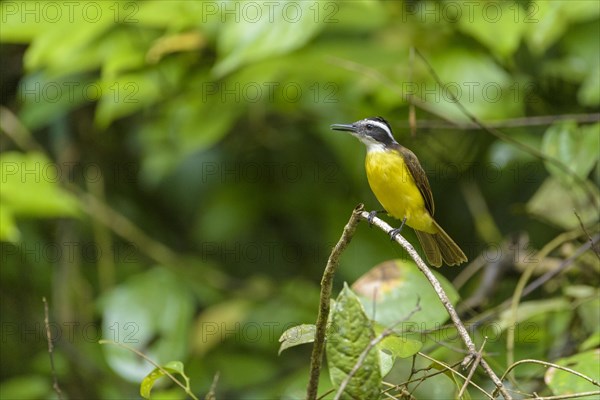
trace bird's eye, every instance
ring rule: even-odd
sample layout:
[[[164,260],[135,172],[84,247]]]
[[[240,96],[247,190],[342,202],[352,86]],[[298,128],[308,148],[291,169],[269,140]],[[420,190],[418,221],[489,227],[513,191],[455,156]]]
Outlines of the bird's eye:
[[[373,129],[373,125],[369,124],[367,124],[366,127],[367,130],[371,130]]]

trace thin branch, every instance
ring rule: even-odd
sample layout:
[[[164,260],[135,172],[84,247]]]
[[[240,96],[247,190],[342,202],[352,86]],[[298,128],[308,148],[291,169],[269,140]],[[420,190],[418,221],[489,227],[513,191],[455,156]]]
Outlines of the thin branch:
[[[385,329],[376,337],[370,341],[367,347],[363,350],[353,368],[345,378],[340,385],[334,398],[334,400],[339,400],[350,381],[365,361],[368,354],[372,349],[384,339],[394,333],[395,327],[399,324],[406,321],[410,318],[417,312],[421,310],[420,301],[420,297],[418,297],[416,306],[408,315],[391,326]]]
[[[53,349],[52,336],[49,323],[49,318],[48,303],[45,297],[43,297],[42,300],[44,304],[44,321],[45,327],[48,346],[48,351],[50,360],[51,370],[53,382],[53,388],[56,393],[59,400],[62,400],[63,398],[62,392],[59,385],[56,373],[53,354]]]
[[[204,400],[216,400],[216,396],[215,393],[217,384],[220,376],[220,372],[216,372],[213,378],[213,380],[208,393],[206,395]]]
[[[525,359],[514,363],[508,367],[500,379],[503,379],[515,368],[520,365],[529,363],[538,364],[542,365],[546,367],[551,367],[565,371],[584,379],[594,385],[600,387],[600,382],[597,381],[581,373],[570,368],[566,367],[556,364],[544,361],[532,359]],[[497,391],[495,389],[494,395]]]
[[[483,354],[483,350],[485,345],[487,341],[487,336],[486,336],[480,348],[472,365],[466,380],[461,388],[457,397],[460,399],[463,395],[473,376],[475,371],[477,368],[481,360]]]
[[[534,126],[546,126],[558,121],[572,120],[578,123],[592,123],[600,121],[600,113],[592,113],[588,114],[573,114],[551,115],[524,117],[492,121],[486,121],[484,125],[494,128],[514,128]],[[446,129],[473,130],[481,130],[481,126],[472,122],[454,122],[450,123],[437,120],[417,120],[418,126],[423,129],[429,129],[433,130]],[[402,126],[411,128],[411,124],[407,122]]]
[[[463,367],[468,366],[477,352],[476,348],[465,327],[437,278],[435,276],[423,261],[410,243],[400,235],[395,235],[394,240],[403,247],[415,262],[417,266],[429,281],[449,315],[458,332],[469,352],[469,354],[462,363]],[[483,358],[480,363],[482,367],[493,382],[507,400],[512,399],[511,395],[507,392],[499,378]],[[371,223],[388,234],[393,228],[384,221],[377,217],[373,217]],[[363,210],[359,215],[365,220],[369,220],[369,213]]]
[[[172,380],[175,383],[183,389],[189,396],[195,400],[199,400],[191,391],[188,387],[181,382],[173,375],[168,371],[147,356],[138,350],[132,347],[119,342],[115,342],[111,340],[105,340],[103,339],[98,342],[100,344],[109,344],[118,346],[123,348],[134,353],[145,360],[151,364]]]
[[[4,132],[19,148],[31,151],[46,153],[43,147],[37,143],[29,131],[21,122],[15,114],[11,110],[4,106],[0,106],[0,131]]]
[[[339,240],[333,248],[324,271],[321,282],[320,303],[316,326],[315,338],[311,358],[309,382],[307,388],[307,400],[315,400],[317,396],[318,386],[325,342],[325,336],[330,308],[330,304],[333,282],[333,278],[339,262],[339,258],[350,242],[356,230],[357,225],[360,221],[360,216],[364,209],[364,205],[360,204],[355,207],[349,220],[345,227]]]
[[[587,237],[591,244],[591,248],[598,258],[600,261],[600,254],[596,248],[594,247],[592,239],[585,227],[582,220],[576,210],[573,210],[574,213],[579,222],[581,228],[584,233]]]
[[[600,395],[600,391],[593,391],[589,392],[585,392],[569,394],[559,395],[556,396],[540,397],[537,396],[533,399],[538,400],[553,400],[574,399],[578,399],[584,397],[596,396]]]

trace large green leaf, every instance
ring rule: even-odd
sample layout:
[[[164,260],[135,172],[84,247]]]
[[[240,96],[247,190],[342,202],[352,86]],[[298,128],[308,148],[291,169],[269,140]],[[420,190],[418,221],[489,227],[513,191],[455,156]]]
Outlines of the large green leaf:
[[[564,121],[551,125],[545,133],[542,145],[542,150],[550,156],[560,161],[572,171],[581,178],[585,179],[596,164],[600,158],[600,123],[578,127],[575,121]],[[546,161],[546,167],[552,175],[562,180],[566,183],[573,183],[573,177],[566,174],[563,170]]]
[[[472,3],[470,9],[466,7],[460,10],[465,12],[458,17],[457,15],[459,29],[473,37],[486,46],[499,56],[504,57],[510,56],[518,49],[521,39],[526,27],[526,11],[518,4],[511,2],[500,2],[496,3]]]
[[[455,46],[436,54],[427,55],[440,78],[443,86],[437,84],[427,71],[423,82],[418,83],[413,92],[437,112],[444,116],[453,120],[459,121],[468,119],[454,101],[452,95],[456,97],[464,107],[481,120],[500,119],[522,115],[524,107],[523,94],[527,86],[525,82],[518,81],[510,75],[490,56],[483,53],[470,51],[462,47]]]
[[[171,360],[185,357],[188,345],[188,331],[193,312],[193,298],[185,282],[166,269],[159,266],[149,271],[135,276],[116,287],[100,300],[100,305],[103,315],[102,325],[103,338],[128,345],[143,351],[148,357],[161,365]],[[124,378],[138,383],[153,370],[152,366],[132,353],[116,346],[102,346],[106,359],[111,368]]]
[[[103,49],[97,42],[103,43],[100,37],[114,25],[114,19],[113,12],[108,8],[115,3],[103,2],[95,2],[93,7],[89,7],[89,9],[97,8],[97,17],[87,18],[80,13],[72,13],[78,16],[70,22],[66,17],[61,19],[59,23],[49,24],[48,28],[34,38],[24,57],[25,66],[27,70],[32,71],[46,69],[55,76],[65,75],[85,71],[92,71],[101,64],[106,54],[99,50]]]
[[[332,383],[338,388],[358,362],[360,356],[374,337],[374,330],[357,296],[345,285],[339,295],[331,312],[331,330],[327,336],[326,349],[329,370]],[[381,379],[379,353],[376,348],[372,348],[357,371],[349,381],[342,395],[342,399],[379,399]]]
[[[323,28],[323,18],[315,18],[315,9],[319,9],[320,5],[316,2],[299,2],[287,1],[269,3],[232,1],[228,3],[223,3],[223,9],[218,10],[219,14],[212,17],[225,20],[217,40],[217,48],[219,59],[213,70],[215,76],[221,77],[243,65],[273,56],[287,53],[300,47],[308,42],[315,34]],[[231,12],[227,15],[227,10],[238,10]]]
[[[51,78],[46,71],[27,75],[22,79],[19,85],[19,94],[22,105],[19,116],[24,125],[31,130],[36,130],[47,126],[60,118],[64,118],[67,114],[89,102],[98,100],[102,94],[102,89],[89,75],[64,75],[57,78]]]
[[[0,186],[0,203],[2,218],[0,233],[2,240],[17,240],[19,235],[14,221],[14,217],[30,217],[39,218],[73,216],[77,216],[80,211],[78,200],[75,196],[63,189],[60,185],[61,180],[67,180],[76,173],[63,166],[53,163],[40,153],[32,152],[26,154],[15,152],[8,152],[0,154],[0,159],[2,182]]]
[[[570,23],[590,20],[597,17],[600,13],[600,8],[598,2],[583,0],[559,1],[548,1],[541,0],[530,3],[527,11],[523,17],[527,25],[527,37],[530,50],[538,55],[543,53],[564,34]]]
[[[555,396],[595,391],[600,389],[598,386],[571,373],[551,366],[546,372],[544,378],[545,381]],[[577,354],[573,356],[558,360],[556,364],[569,368],[589,377],[597,382],[600,381],[600,370],[598,367],[600,364],[600,349],[595,349],[589,351]]]
[[[352,285],[353,290],[357,293],[370,318],[387,327],[397,325],[398,330],[418,330],[435,329],[444,323],[448,318],[448,314],[428,280],[412,262],[401,260],[391,260],[380,264],[371,269]],[[451,284],[442,276],[434,271],[434,272],[453,305],[459,299],[458,294]],[[412,314],[419,300],[420,310]]]
[[[571,184],[569,185],[553,177],[548,177],[542,184],[526,205],[527,211],[539,218],[547,221],[566,229],[573,229],[579,226],[579,221],[573,210],[575,210],[585,225],[598,221],[598,210],[595,204],[591,204],[588,194],[580,185]],[[600,192],[597,187],[588,180],[585,184],[597,203],[600,198]]]
[[[526,321],[536,316],[548,314],[554,312],[566,311],[570,309],[570,304],[565,298],[560,297],[550,299],[529,301],[520,303],[517,310],[517,316],[516,320],[512,320],[512,310],[510,309],[503,311],[500,315],[496,326],[501,330],[514,326],[513,324]]]

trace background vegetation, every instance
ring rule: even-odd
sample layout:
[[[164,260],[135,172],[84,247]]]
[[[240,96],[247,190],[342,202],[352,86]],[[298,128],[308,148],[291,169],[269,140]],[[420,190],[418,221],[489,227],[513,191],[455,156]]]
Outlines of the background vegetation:
[[[473,265],[439,270],[458,288],[457,304],[479,347],[487,334],[486,357],[499,374],[521,358],[564,363],[598,380],[598,372],[583,365],[599,365],[599,251],[577,251],[598,236],[600,61],[600,3],[593,1],[393,1],[210,2],[154,1],[1,2],[1,54],[2,74],[0,235],[1,243],[2,398],[54,398],[41,297],[49,299],[56,377],[66,398],[137,398],[141,381],[154,367],[130,352],[97,341],[104,338],[135,347],[159,364],[181,360],[196,396],[205,396],[217,371],[216,398],[302,398],[308,378],[310,345],[293,347],[278,356],[279,337],[288,327],[316,321],[320,279],[329,253],[356,203],[379,209],[364,177],[364,147],[353,139],[329,130],[329,125],[381,114],[391,122],[399,142],[415,151],[428,173],[436,204],[436,218],[464,249]],[[360,225],[336,275],[335,292],[383,261],[397,258],[403,271],[411,271],[407,256],[380,231]],[[527,364],[516,368],[507,384],[517,397],[598,390],[593,384],[555,370],[544,381],[545,366]],[[423,335],[421,352],[450,365],[462,359],[459,340],[435,330]],[[448,398],[457,389],[450,373],[408,385],[416,398]],[[501,304],[514,295],[518,281],[522,286],[549,271],[561,271],[522,299],[513,315]],[[385,381],[397,384],[432,371],[410,374],[413,357],[399,358]],[[184,391],[161,380],[153,395],[184,399]],[[451,93],[476,117],[502,134],[478,128],[457,106]],[[436,368],[432,361],[416,355],[414,368]],[[441,86],[422,59],[410,53],[416,47],[440,77]],[[416,131],[411,131],[409,100],[416,104]],[[478,372],[473,379],[491,393],[491,382]],[[555,158],[568,167],[570,174],[540,156]],[[414,308],[417,292],[402,305],[408,311]],[[321,394],[333,387],[324,371]],[[480,398],[481,392],[469,388],[471,397]],[[439,320],[421,315],[428,324]],[[402,232],[414,244],[411,231]]]

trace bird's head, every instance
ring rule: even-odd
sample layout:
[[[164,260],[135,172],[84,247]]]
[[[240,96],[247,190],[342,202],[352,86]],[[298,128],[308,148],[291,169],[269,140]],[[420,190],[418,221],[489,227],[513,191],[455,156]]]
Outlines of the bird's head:
[[[356,137],[367,146],[368,151],[382,151],[393,144],[397,143],[393,136],[391,128],[387,121],[381,117],[371,117],[349,124],[335,124],[331,125],[331,130],[346,131]]]

